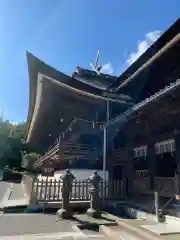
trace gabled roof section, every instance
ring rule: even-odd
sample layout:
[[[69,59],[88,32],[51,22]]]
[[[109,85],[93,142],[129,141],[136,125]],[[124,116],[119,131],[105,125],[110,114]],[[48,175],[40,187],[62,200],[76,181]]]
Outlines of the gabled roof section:
[[[112,91],[118,92],[118,90],[131,82],[137,75],[136,73],[140,73],[139,69],[143,70],[147,68],[148,66],[148,61],[150,64],[154,64],[153,63],[156,59],[161,57],[163,53],[158,55],[157,54],[157,58],[151,59],[156,55],[154,54],[160,53],[160,52],[162,49],[164,47],[174,38],[180,33],[180,18],[178,18],[175,23],[168,28],[146,51],[146,52],[139,57],[128,69],[119,76],[118,80],[114,84],[109,87]],[[175,40],[174,43],[175,45]]]
[[[99,95],[101,95],[101,90],[95,87],[93,87],[89,85],[78,81],[79,80],[74,79],[63,73],[50,66],[36,57],[31,54],[32,53],[27,52],[28,69],[29,75],[29,90],[30,88],[29,95],[29,106],[27,120],[26,132],[26,136],[27,136],[29,129],[34,110],[36,100],[37,88],[38,75],[40,72],[43,76],[44,75],[48,76],[54,79],[56,79],[57,82],[61,82],[63,84],[69,85],[69,86],[83,90],[87,92]]]
[[[49,104],[51,96],[54,100],[58,106],[60,106],[59,102],[61,97],[62,92],[59,90],[65,91],[71,97],[71,101],[82,96],[83,102],[86,98],[86,102],[93,102],[93,104],[100,101],[100,105],[103,105],[106,100],[102,93],[103,93],[102,89],[98,88],[98,86],[91,86],[90,82],[82,82],[77,79],[71,77],[53,68],[37,58],[31,54],[32,53],[27,52],[27,56],[29,76],[29,107],[27,120],[26,133],[26,142],[29,138],[28,136],[37,128],[35,126],[40,118],[42,107],[42,103],[45,109],[47,115],[47,105]],[[115,103],[124,103],[124,100],[116,99],[109,99]],[[46,98],[44,98],[42,93],[46,92]],[[50,111],[56,111],[53,106]]]

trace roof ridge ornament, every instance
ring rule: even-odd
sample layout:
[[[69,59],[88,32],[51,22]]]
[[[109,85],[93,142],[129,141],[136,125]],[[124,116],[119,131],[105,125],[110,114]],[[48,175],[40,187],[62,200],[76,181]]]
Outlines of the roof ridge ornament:
[[[99,49],[97,52],[96,58],[94,64],[92,63],[90,63],[90,65],[95,72],[99,75],[101,75],[100,69],[101,71],[102,67],[102,66],[98,64],[99,57],[100,53]]]

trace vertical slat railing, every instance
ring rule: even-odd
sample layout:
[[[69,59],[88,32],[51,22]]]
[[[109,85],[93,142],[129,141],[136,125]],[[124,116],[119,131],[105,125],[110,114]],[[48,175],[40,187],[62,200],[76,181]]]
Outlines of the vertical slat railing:
[[[80,183],[83,181],[78,181],[77,186],[77,200],[81,201],[79,200],[83,199],[81,197],[81,188],[82,184],[80,187]]]
[[[62,199],[62,195],[61,191],[62,187],[62,180],[56,180],[48,179],[48,178],[45,180],[38,180],[38,179],[34,182],[32,192],[32,196],[35,200],[37,202],[45,202],[43,201],[50,202],[60,202]],[[104,194],[105,194],[105,198],[109,198],[118,199],[126,196],[126,191],[125,180],[115,180],[113,181],[106,181],[104,186],[103,181],[99,183],[99,194],[102,199],[103,195]],[[76,179],[73,183],[72,188],[72,192],[70,196],[70,201],[90,201],[90,184],[89,180],[82,180],[78,181]],[[105,186],[105,190],[103,189]]]
[[[49,184],[49,201],[51,201],[51,194],[52,190],[51,192],[52,188],[51,190],[52,180],[50,179],[48,186]]]
[[[89,191],[89,181],[86,181],[85,187],[86,195],[86,200],[89,200],[90,198],[89,194],[90,196]]]
[[[85,199],[85,193],[84,188],[85,184],[84,183],[84,179],[82,182],[82,199]]]
[[[51,201],[56,201],[56,178],[53,182],[53,197],[52,195],[53,200]]]
[[[38,191],[39,184],[39,180],[37,180],[37,183],[35,185],[35,198],[37,198],[37,200],[39,196]]]
[[[44,192],[44,199],[46,202],[47,198],[47,194],[48,184],[48,178],[46,178]]]
[[[43,185],[44,183],[43,178],[39,183],[39,185],[41,185],[39,193],[39,197],[42,202],[43,198]]]
[[[76,199],[77,191],[77,180],[75,180],[73,185],[72,194],[72,200],[75,199]]]

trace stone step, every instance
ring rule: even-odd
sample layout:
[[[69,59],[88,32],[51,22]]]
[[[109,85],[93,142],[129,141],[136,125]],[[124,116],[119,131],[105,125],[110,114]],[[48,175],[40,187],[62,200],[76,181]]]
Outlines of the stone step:
[[[161,240],[159,239],[168,240],[179,240],[180,238],[180,225],[178,224],[157,223],[151,222],[144,220],[139,220],[135,219],[133,220],[121,220],[118,222],[118,226],[104,226],[100,227],[100,232],[113,239],[121,239],[121,238],[125,240],[128,239],[135,239],[143,240],[141,239],[154,240]]]
[[[143,239],[150,240],[157,240],[164,239],[159,236],[145,229],[141,228],[141,225],[144,224],[144,225],[149,223],[153,225],[152,221],[151,223],[145,220],[134,220],[136,219],[129,221],[123,220],[118,223],[118,226],[101,226],[100,228],[100,232],[113,239],[117,239],[130,240],[132,239],[137,240],[145,240]]]
[[[2,204],[2,206],[0,208],[4,213],[11,213],[16,212],[20,213],[24,211],[24,209],[26,209],[28,205],[27,201],[28,203],[27,199],[20,199],[18,200],[8,200]]]
[[[178,217],[173,216],[165,215],[166,223],[170,224],[171,225],[179,225],[180,227],[180,218]]]
[[[79,233],[75,233],[65,232],[64,233],[60,233],[42,234],[26,234],[22,235],[6,236],[0,236],[0,240],[48,240],[52,239],[57,240],[64,240],[62,239],[71,240],[75,240],[73,239],[80,240],[84,240],[89,239],[100,240],[104,239],[103,240],[107,239],[102,235],[84,235]]]
[[[152,240],[160,240],[157,238],[152,238],[152,237],[149,233],[145,234],[144,235],[144,231],[141,229],[134,231],[134,229],[131,229],[123,226],[109,227],[105,226],[101,226],[99,231],[108,237],[114,240],[132,240],[145,240],[143,239]]]

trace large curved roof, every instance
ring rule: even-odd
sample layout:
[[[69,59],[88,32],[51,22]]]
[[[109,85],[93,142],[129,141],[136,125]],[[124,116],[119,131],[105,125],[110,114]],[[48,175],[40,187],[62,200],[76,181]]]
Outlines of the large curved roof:
[[[29,97],[29,108],[27,120],[27,131],[28,131],[33,112],[36,99],[37,84],[38,78],[38,74],[40,73],[49,76],[59,82],[61,82],[73,87],[78,87],[89,92],[93,92],[98,94],[100,93],[99,89],[95,88],[92,87],[87,84],[82,84],[81,82],[77,81],[53,68],[47,64],[31,54],[32,53],[27,52],[28,69],[29,75],[29,90],[30,88]]]
[[[29,107],[27,120],[26,137],[27,142],[42,142],[48,139],[47,135],[51,135],[53,140],[59,133],[64,130],[74,118],[83,118],[89,120],[95,120],[98,112],[98,121],[104,121],[104,113],[105,99],[103,95],[102,79],[98,78],[92,83],[91,78],[84,81],[81,79],[71,77],[51,67],[31,54],[27,53],[29,76],[30,91],[29,100]],[[140,101],[153,94],[171,82],[175,81],[180,74],[179,61],[180,39],[180,18],[140,57],[140,58],[122,74],[119,79],[108,89],[117,93],[121,93],[131,95],[135,102]],[[122,109],[118,107],[114,107],[116,113],[121,112]],[[66,117],[66,121],[59,123],[60,119]]]
[[[93,120],[97,119],[103,122],[104,118],[105,97],[103,97],[102,90],[95,86],[91,86],[88,82],[84,83],[72,78],[67,75],[60,72],[46,64],[29,53],[27,53],[29,76],[30,91],[29,102],[29,108],[27,120],[26,137],[26,141],[36,144],[40,143],[47,147],[50,144],[57,138],[60,133],[66,129],[71,121],[75,118],[81,118],[89,120]],[[115,106],[121,101],[113,100],[112,98],[113,106]],[[121,106],[117,108],[121,111]]]

